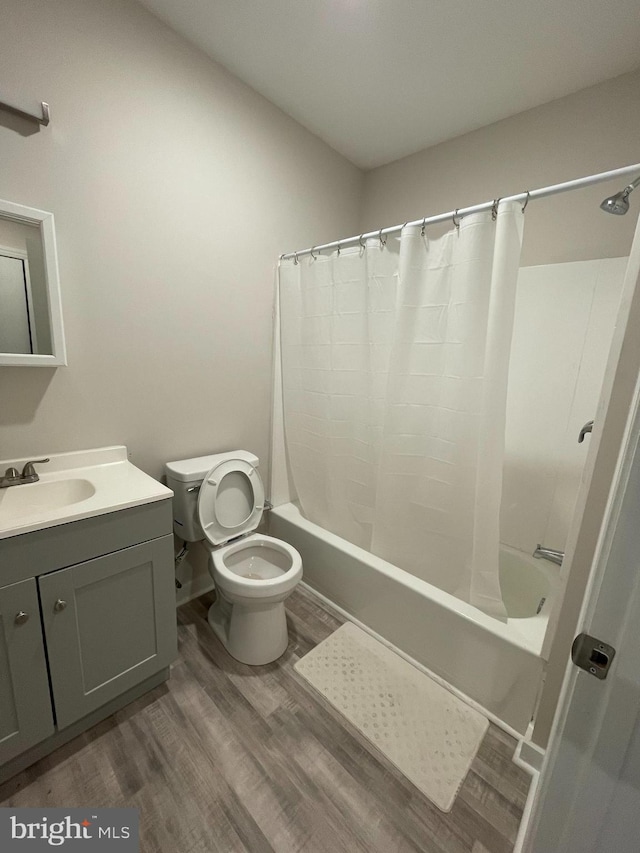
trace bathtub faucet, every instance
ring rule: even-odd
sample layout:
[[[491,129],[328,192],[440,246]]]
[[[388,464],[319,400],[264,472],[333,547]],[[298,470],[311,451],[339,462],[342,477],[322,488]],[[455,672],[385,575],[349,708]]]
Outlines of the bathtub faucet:
[[[548,548],[538,543],[532,557],[546,559],[558,565],[562,565],[565,552]]]

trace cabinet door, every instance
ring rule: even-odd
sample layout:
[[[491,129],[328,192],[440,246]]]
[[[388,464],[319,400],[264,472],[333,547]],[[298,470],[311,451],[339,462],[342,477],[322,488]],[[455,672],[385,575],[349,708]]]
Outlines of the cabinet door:
[[[52,734],[54,729],[36,583],[34,578],[0,588],[0,764],[4,763]]]
[[[39,577],[39,583],[55,710],[58,728],[63,728],[113,699],[170,664],[176,655],[176,615],[173,546],[173,537],[169,535]]]

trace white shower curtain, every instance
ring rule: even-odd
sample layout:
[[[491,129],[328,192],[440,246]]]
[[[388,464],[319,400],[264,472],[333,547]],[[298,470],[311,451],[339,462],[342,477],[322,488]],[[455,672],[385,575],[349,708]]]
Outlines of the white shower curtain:
[[[285,433],[288,459],[298,497],[306,517],[369,551],[371,546],[387,382],[396,306],[398,258],[392,247],[381,251],[377,240],[366,249],[351,248],[329,257],[302,258],[299,264],[284,262],[280,268],[280,303]]]
[[[471,603],[498,619],[506,619],[498,576],[499,525],[508,367],[523,222],[521,207],[512,203],[499,205],[496,219],[488,212],[463,218],[459,228],[431,241],[418,227],[404,228],[400,239],[389,238],[385,247],[378,240],[328,256],[282,262],[280,269],[280,301],[285,435],[291,473],[303,511],[309,519],[402,568]]]

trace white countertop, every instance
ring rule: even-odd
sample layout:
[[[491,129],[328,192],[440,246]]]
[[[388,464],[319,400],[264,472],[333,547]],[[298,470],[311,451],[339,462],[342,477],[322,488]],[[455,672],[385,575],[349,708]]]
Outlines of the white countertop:
[[[12,486],[0,490],[0,539],[170,498],[172,491],[130,463],[125,445],[51,455],[49,462],[34,466],[40,478],[37,483]],[[11,466],[20,470],[32,458],[0,460],[0,477]]]

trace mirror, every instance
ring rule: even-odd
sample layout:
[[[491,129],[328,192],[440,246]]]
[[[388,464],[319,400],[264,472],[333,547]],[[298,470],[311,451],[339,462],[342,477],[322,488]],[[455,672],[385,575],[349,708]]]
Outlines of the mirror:
[[[63,328],[53,214],[0,199],[0,365],[30,366],[52,366],[67,365]]]

